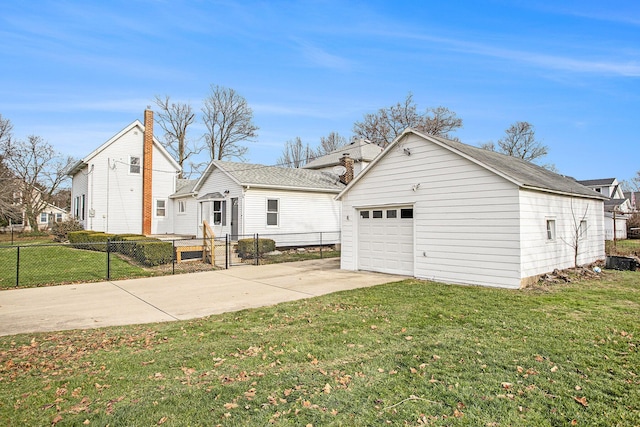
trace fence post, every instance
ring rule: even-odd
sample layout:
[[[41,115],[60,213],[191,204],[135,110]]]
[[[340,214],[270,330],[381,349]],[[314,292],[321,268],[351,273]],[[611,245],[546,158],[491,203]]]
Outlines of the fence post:
[[[323,246],[322,232],[320,232],[320,259],[323,259]]]
[[[172,241],[172,275],[175,275],[176,254],[175,238],[174,240],[173,240]]]
[[[225,234],[225,269],[228,269],[229,267],[230,246],[229,238],[229,233]]]
[[[106,245],[107,263],[107,267],[106,280],[110,280],[110,239],[107,239]]]
[[[258,252],[259,244],[259,236],[257,232],[254,237],[255,239],[255,265],[259,265],[259,256]]]
[[[20,247],[18,244],[17,248],[17,252],[16,269],[16,285],[14,286],[18,287],[19,285],[19,281],[20,263]]]

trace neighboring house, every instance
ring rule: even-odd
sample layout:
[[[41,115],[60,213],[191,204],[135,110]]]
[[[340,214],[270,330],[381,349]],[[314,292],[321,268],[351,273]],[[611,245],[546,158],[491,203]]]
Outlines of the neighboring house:
[[[632,212],[636,212],[640,211],[640,192],[637,192],[632,191],[628,192],[623,192],[625,198],[629,200]]]
[[[54,223],[65,222],[69,217],[69,213],[64,209],[59,207],[52,204],[47,203],[45,209],[39,214],[38,219],[38,229],[43,230],[50,229]],[[26,224],[26,218],[25,221]]]
[[[180,167],[153,135],[153,111],[145,110],[144,125],[136,120],[70,168],[68,175],[72,177],[72,215],[78,219],[85,229],[113,233],[158,234],[173,233],[173,213],[169,198],[176,190],[176,178]]]
[[[28,231],[32,230],[28,217],[25,203],[29,204],[31,209],[39,212],[36,216],[37,226],[38,230],[46,230],[51,228],[55,222],[61,222],[69,219],[69,214],[65,209],[44,201],[41,190],[34,188],[32,190],[33,196],[26,201],[24,200],[25,194],[23,190],[26,186],[23,182],[17,179],[12,179],[14,191],[9,191],[8,194],[12,199],[10,203],[12,211],[10,221],[12,230]],[[4,227],[5,232],[9,227]]]
[[[334,172],[338,171],[338,167],[343,166],[342,157],[346,154],[354,161],[353,172],[355,177],[382,152],[383,148],[365,139],[360,139],[345,146],[338,148],[323,156],[317,158],[303,166],[304,169],[311,169],[329,172]]]
[[[619,239],[627,239],[627,221],[628,215],[632,210],[631,201],[624,194],[616,178],[607,178],[603,179],[581,180],[577,182],[607,197],[604,207],[605,227],[605,240]]]
[[[338,243],[338,232],[340,228],[340,203],[334,198],[345,186],[337,175],[322,171],[286,168],[234,162],[212,161],[198,181],[186,180],[180,182],[178,190],[171,197],[175,205],[175,233],[202,236],[202,221],[206,220],[211,226],[216,236],[230,235],[234,238],[255,234],[274,239],[279,246],[300,245],[310,242],[318,242],[319,232],[334,233],[326,243]]]
[[[342,201],[342,242],[341,265],[343,269],[377,271],[445,282],[516,288],[532,283],[541,274],[573,266],[577,248],[577,264],[586,264],[605,258],[603,213],[605,197],[569,179],[522,160],[408,129],[398,138],[340,193],[338,199]]]

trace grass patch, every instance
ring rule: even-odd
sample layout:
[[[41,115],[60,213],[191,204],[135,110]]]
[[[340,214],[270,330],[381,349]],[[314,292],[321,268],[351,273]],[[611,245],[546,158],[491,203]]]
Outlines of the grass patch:
[[[607,272],[598,280],[580,281],[560,286],[517,291],[445,285],[412,280],[190,321],[81,331],[0,337],[0,419],[13,420],[12,425],[206,425],[243,426],[349,425],[522,426],[595,425],[618,426],[640,425],[640,371],[638,312],[640,308],[639,274],[632,272]]]
[[[634,255],[636,256],[640,256],[640,239],[626,239],[628,240],[605,241],[605,249],[607,255],[630,256]]]
[[[49,246],[41,245],[20,247],[20,266],[19,287],[47,286],[47,285],[71,283],[97,281],[106,279],[106,254],[102,252],[96,252],[77,249],[66,246],[53,245]],[[0,247],[0,289],[14,288],[16,284],[17,254],[17,247]],[[131,264],[121,258],[111,255],[111,279],[117,279],[149,276],[154,274],[142,268]]]

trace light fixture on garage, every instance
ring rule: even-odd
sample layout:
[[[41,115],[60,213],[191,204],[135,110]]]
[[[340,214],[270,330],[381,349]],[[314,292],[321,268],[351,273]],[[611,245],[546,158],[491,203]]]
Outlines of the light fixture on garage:
[[[404,154],[406,154],[408,156],[412,155],[411,154],[411,152],[409,148],[405,147],[403,150]]]
[[[415,184],[412,187],[412,189],[414,192],[418,190],[419,189],[421,184],[419,183]]]
[[[224,195],[225,197],[229,195],[230,191],[229,190],[225,190],[224,193]]]

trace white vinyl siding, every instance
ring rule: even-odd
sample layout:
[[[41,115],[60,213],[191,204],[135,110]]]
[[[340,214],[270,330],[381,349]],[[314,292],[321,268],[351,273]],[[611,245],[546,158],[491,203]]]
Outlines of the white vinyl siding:
[[[588,232],[586,237],[578,240],[579,249],[578,260],[579,265],[593,262],[604,257],[604,248],[603,203],[599,201],[530,191],[520,190],[521,215],[522,219],[521,234],[522,241],[527,243],[522,245],[521,251],[522,263],[522,279],[558,269],[574,267],[574,245],[577,229],[576,225],[584,219],[588,225]],[[547,220],[555,220],[555,238],[550,241],[548,237]]]
[[[450,283],[464,283],[516,288],[520,285],[519,265],[520,261],[518,187],[508,181],[462,157],[421,138],[412,135],[385,155],[343,198],[342,257],[342,269],[357,269],[357,239],[354,235],[356,208],[405,204],[414,206],[414,276]],[[404,155],[403,148],[410,148],[411,156]]]
[[[328,193],[251,188],[245,192],[244,220],[243,227],[240,231],[241,234],[252,234],[257,233],[276,240],[277,244],[282,246],[291,245],[318,244],[319,232],[323,232],[323,244],[339,243],[340,217],[340,202],[335,199],[336,193]],[[278,227],[267,226],[266,209],[268,199],[279,201],[278,208]]]
[[[173,200],[173,205],[176,212],[176,215],[174,219],[174,228],[173,232],[181,235],[194,236],[198,235],[198,229],[203,225],[198,223],[198,214],[197,216],[198,203],[195,198],[189,196],[181,199],[177,199]],[[181,204],[185,207],[183,212],[179,212],[179,205]]]
[[[88,161],[89,165],[73,177],[73,197],[86,193],[86,205],[85,220],[81,221],[85,229],[113,233],[142,233],[142,173],[131,173],[131,157],[138,157],[142,165],[143,145],[143,128],[139,125],[131,125],[98,148]],[[153,172],[152,199],[166,199],[175,192],[175,179],[177,170],[174,162],[165,156],[158,146],[154,143],[152,164]],[[152,218],[152,234],[173,233],[173,204],[167,202],[165,217],[156,218],[154,203]]]

